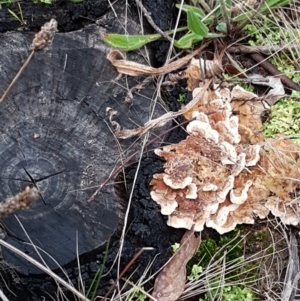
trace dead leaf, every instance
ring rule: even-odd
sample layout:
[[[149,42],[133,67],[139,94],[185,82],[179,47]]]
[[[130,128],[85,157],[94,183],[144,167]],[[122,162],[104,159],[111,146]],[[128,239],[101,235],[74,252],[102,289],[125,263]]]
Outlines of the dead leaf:
[[[130,61],[125,60],[123,54],[117,50],[113,50],[108,53],[107,58],[118,71],[119,73],[134,76],[149,75],[154,76],[166,74],[175,71],[179,69],[188,63],[194,56],[202,51],[208,44],[208,42],[196,50],[184,57],[174,61],[169,64],[163,66],[159,68],[153,68],[153,67]]]
[[[155,298],[159,301],[172,301],[176,300],[180,297],[184,290],[186,279],[186,265],[190,259],[191,259],[198,248],[201,240],[200,236],[195,236],[193,228],[190,230],[186,231],[181,240],[181,246],[171,259],[159,274],[155,281],[154,290],[151,296]]]

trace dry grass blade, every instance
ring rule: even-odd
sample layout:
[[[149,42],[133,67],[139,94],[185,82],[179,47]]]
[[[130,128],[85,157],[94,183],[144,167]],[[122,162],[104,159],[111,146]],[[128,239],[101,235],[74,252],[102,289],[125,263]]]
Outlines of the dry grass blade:
[[[155,281],[154,290],[152,296],[159,301],[171,301],[176,300],[180,297],[184,290],[186,279],[186,266],[187,262],[191,259],[198,248],[201,240],[200,236],[196,237],[193,229],[190,230],[185,232],[185,233],[181,240],[181,247],[167,264],[157,277]]]
[[[155,68],[138,63],[131,61],[126,60],[121,52],[117,50],[113,50],[108,53],[107,58],[118,71],[119,73],[134,76],[138,76],[147,75],[156,76],[166,74],[177,70],[187,64],[193,57],[201,52],[209,43],[206,43],[196,50],[186,56],[159,68]]]
[[[51,277],[56,281],[62,285],[69,290],[81,300],[87,301],[91,301],[69,284],[49,269],[34,259],[18,249],[1,239],[0,240],[0,244],[10,250],[16,254],[17,254],[31,263],[38,268]]]
[[[9,301],[2,291],[1,289],[0,291],[0,298],[4,301]]]
[[[299,260],[298,251],[297,241],[295,236],[293,232],[290,233],[289,252],[289,261],[286,274],[285,277],[284,286],[282,294],[282,300],[290,300],[290,301],[294,300],[296,292],[299,293],[298,284],[299,284],[300,274]]]
[[[152,250],[154,249],[150,247],[145,247],[141,249],[140,249],[130,261],[125,267],[118,278],[119,279],[116,279],[109,289],[106,294],[101,300],[101,301],[105,301],[112,290],[117,284],[118,282],[132,265],[143,252],[143,251],[147,251]]]

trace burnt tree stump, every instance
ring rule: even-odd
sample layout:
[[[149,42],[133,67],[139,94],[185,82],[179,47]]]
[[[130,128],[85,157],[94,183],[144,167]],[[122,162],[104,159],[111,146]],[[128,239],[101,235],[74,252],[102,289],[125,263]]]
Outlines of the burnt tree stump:
[[[21,191],[28,185],[36,185],[42,197],[36,201],[26,210],[20,211],[16,215],[32,241],[38,248],[48,266],[52,269],[65,265],[75,259],[77,244],[79,255],[95,250],[109,239],[122,221],[122,210],[112,184],[106,185],[92,203],[88,203],[89,198],[107,177],[116,165],[121,164],[120,156],[124,158],[140,148],[140,143],[133,144],[135,138],[120,142],[121,151],[112,132],[106,114],[106,107],[112,107],[118,111],[118,123],[127,128],[133,128],[148,121],[151,110],[151,99],[154,89],[153,84],[137,95],[131,108],[126,107],[122,101],[127,91],[127,84],[131,87],[138,83],[135,79],[122,80],[119,84],[114,81],[117,75],[115,70],[106,59],[107,48],[100,39],[99,27],[93,26],[80,31],[56,35],[51,49],[46,52],[36,53],[7,97],[0,105],[0,201]],[[12,33],[0,35],[0,92],[4,91],[28,55],[33,34]],[[5,240],[37,260],[42,262],[15,216],[9,216],[2,221],[6,231]],[[2,248],[3,260],[23,274],[36,274],[41,273],[37,268],[10,251]],[[164,110],[161,105],[156,105],[154,117],[163,114]],[[56,264],[49,256],[57,260]]]

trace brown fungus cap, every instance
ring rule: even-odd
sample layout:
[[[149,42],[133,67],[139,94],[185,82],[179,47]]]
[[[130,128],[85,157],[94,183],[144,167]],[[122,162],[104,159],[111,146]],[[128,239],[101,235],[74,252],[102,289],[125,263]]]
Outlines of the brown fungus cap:
[[[239,87],[234,88],[232,93],[226,88],[202,91],[200,87],[193,90],[193,95],[197,102],[185,115],[186,119],[195,118],[187,127],[188,137],[177,144],[167,146],[154,152],[166,160],[164,173],[155,175],[151,183],[151,196],[161,207],[162,214],[168,215],[168,225],[177,228],[185,228],[190,229],[194,226],[195,231],[202,231],[205,224],[215,229],[222,234],[232,230],[239,224],[253,224],[255,217],[264,218],[271,212],[286,224],[298,224],[300,207],[293,200],[293,194],[300,190],[299,180],[300,176],[300,146],[285,137],[279,137],[265,141],[261,131],[262,123],[260,117],[263,107],[255,94],[246,91]],[[232,109],[239,110],[240,115],[232,115]]]

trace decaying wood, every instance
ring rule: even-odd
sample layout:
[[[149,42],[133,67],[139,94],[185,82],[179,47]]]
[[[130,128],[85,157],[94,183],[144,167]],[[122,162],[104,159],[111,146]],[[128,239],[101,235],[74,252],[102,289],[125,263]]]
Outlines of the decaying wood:
[[[154,68],[150,66],[145,65],[131,61],[127,61],[122,53],[118,50],[112,50],[108,53],[107,58],[118,71],[119,73],[134,76],[138,76],[147,75],[156,76],[166,74],[175,71],[179,69],[188,63],[194,56],[198,54],[206,47],[207,47],[208,43],[204,43],[201,47],[189,54],[184,57],[170,63],[159,68]]]
[[[186,231],[181,240],[180,247],[178,251],[174,255],[157,277],[155,281],[154,290],[152,296],[159,301],[172,301],[176,300],[180,297],[184,290],[186,279],[186,266],[189,260],[191,259],[198,248],[201,240],[201,236],[196,236],[193,229]]]
[[[51,256],[62,266],[76,259],[77,255],[86,254],[105,244],[108,238],[112,236],[123,219],[121,217],[122,211],[113,185],[103,185],[101,193],[94,196],[94,202],[87,202],[93,193],[110,175],[115,166],[122,165],[121,155],[125,157],[140,150],[140,145],[129,140],[120,142],[121,149],[118,148],[107,123],[106,107],[116,107],[121,116],[118,120],[122,127],[131,128],[149,120],[149,111],[152,105],[148,100],[154,93],[155,85],[150,85],[135,97],[134,105],[130,108],[117,104],[126,96],[125,77],[117,85],[114,80],[117,74],[115,69],[106,58],[106,45],[99,41],[99,29],[95,26],[79,31],[56,35],[48,52],[37,51],[11,90],[8,96],[0,105],[0,168],[0,201],[17,194],[27,186],[35,183],[44,201],[38,200],[32,203],[27,210],[20,210],[16,214],[33,242]],[[0,42],[2,69],[0,73],[0,91],[4,91],[10,83],[9,75],[15,73],[26,59],[31,49],[33,35],[19,32],[1,35]],[[4,228],[14,234],[5,236],[4,241],[12,244],[38,261],[41,261],[13,214],[3,219]],[[9,250],[3,249],[2,254],[5,261],[16,268],[24,275],[44,273],[27,261],[13,254]],[[154,108],[154,119],[166,112],[160,105]],[[57,264],[46,255],[45,260],[50,269],[57,269]],[[128,87],[136,86],[136,80],[128,78]],[[153,143],[159,146],[160,140]],[[158,130],[155,135],[161,135]]]

